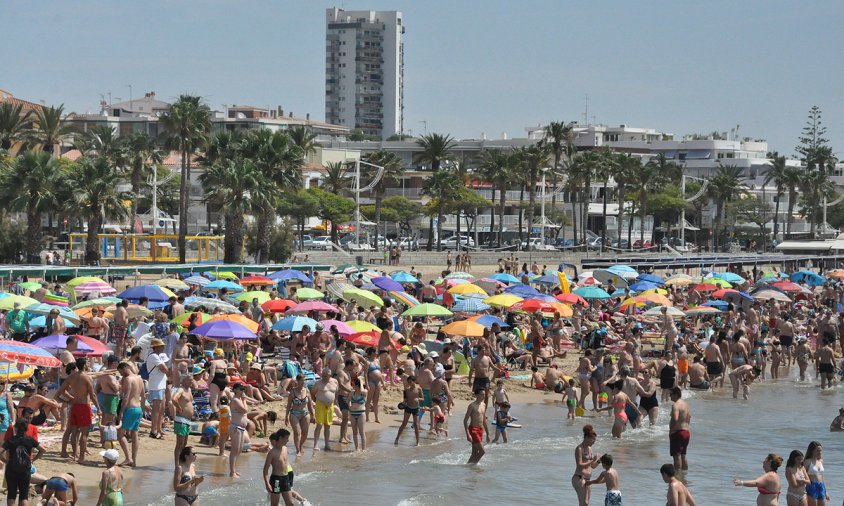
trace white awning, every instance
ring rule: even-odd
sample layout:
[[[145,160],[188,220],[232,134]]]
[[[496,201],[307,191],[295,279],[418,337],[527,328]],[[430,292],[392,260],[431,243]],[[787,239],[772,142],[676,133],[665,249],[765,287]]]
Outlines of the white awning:
[[[833,249],[844,249],[844,241],[783,241],[776,246],[776,249],[783,251],[816,251],[821,252],[828,251],[833,248],[834,243],[839,243],[838,247]]]

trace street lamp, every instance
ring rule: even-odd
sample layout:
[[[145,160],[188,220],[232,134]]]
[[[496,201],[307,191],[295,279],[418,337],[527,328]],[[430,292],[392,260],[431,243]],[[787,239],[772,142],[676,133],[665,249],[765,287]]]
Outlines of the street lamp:
[[[355,195],[356,210],[355,217],[355,241],[358,246],[360,243],[360,197],[360,193],[371,190],[382,178],[385,168],[371,163],[357,159],[353,160],[355,164],[355,187],[354,191]],[[363,164],[378,169],[378,171],[375,175],[370,183],[365,187],[361,188],[360,175],[360,165]],[[377,251],[378,247],[376,242],[375,248]],[[376,222],[376,228],[378,225]]]
[[[691,203],[701,197],[705,192],[709,183],[709,179],[689,176],[682,174],[681,179],[681,195],[685,202]],[[696,194],[689,198],[685,198],[686,179],[691,179],[704,182],[703,183],[700,189]],[[680,236],[682,245],[685,246],[685,225],[686,221],[685,216],[685,205],[681,208],[680,229]],[[644,227],[644,222],[640,226]]]

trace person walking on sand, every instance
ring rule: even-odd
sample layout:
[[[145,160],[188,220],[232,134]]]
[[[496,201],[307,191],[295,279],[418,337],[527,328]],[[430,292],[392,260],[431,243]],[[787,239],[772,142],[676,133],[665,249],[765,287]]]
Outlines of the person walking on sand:
[[[479,388],[474,391],[475,396],[475,400],[469,404],[464,420],[464,428],[467,439],[472,444],[472,451],[467,464],[477,464],[485,454],[483,443],[484,435],[488,444],[490,440],[486,412],[486,392],[483,388]]]
[[[610,454],[603,454],[599,460],[604,470],[595,480],[587,480],[586,485],[589,486],[602,483],[606,484],[606,493],[604,503],[605,506],[622,506],[622,495],[620,489],[620,483],[618,473],[615,469],[612,469],[613,459]]]
[[[734,481],[734,486],[753,487],[757,488],[759,494],[756,501],[757,506],[779,506],[779,497],[781,493],[781,481],[777,473],[778,468],[782,465],[782,459],[779,455],[772,453],[767,456],[762,464],[763,469],[765,473],[754,480],[747,481],[736,479]]]
[[[62,456],[67,458],[66,447],[69,440],[73,451],[73,459],[83,465],[87,451],[88,432],[92,424],[92,402],[100,412],[100,407],[94,392],[94,385],[92,379],[84,373],[88,367],[86,358],[77,358],[74,364],[66,366],[69,376],[56,393],[56,399],[66,395],[71,399],[71,406],[68,421],[68,425],[62,438]]]
[[[695,502],[690,492],[684,483],[676,478],[676,470],[674,464],[664,464],[660,469],[660,473],[663,480],[668,486],[666,506],[695,506]]]
[[[669,429],[670,455],[673,457],[675,469],[688,470],[688,465],[686,457],[687,449],[690,439],[690,424],[691,416],[690,409],[686,401],[682,400],[682,390],[678,387],[674,387],[671,391],[670,398],[673,403],[670,414]]]
[[[143,414],[142,407],[146,401],[143,381],[140,375],[136,374],[130,362],[119,362],[118,371],[121,376],[120,388],[121,408],[120,418],[122,422],[118,432],[119,442],[125,456],[121,466],[136,467],[137,457],[139,446],[138,432]],[[131,453],[128,446],[127,435],[132,441]]]
[[[334,414],[334,403],[339,386],[337,380],[332,377],[331,368],[325,367],[319,380],[315,382],[311,389],[311,396],[315,401],[315,425],[313,450],[318,451],[319,436],[323,426],[324,428],[324,434],[325,440],[324,449],[330,452],[330,429],[333,422]]]
[[[271,449],[268,451],[263,468],[262,475],[265,487],[270,496],[270,505],[278,506],[283,498],[285,506],[293,506],[292,486],[293,482],[293,470],[289,463],[287,445],[290,433],[285,429],[280,429],[270,436]]]
[[[111,449],[100,452],[107,468],[102,473],[101,481],[99,485],[100,491],[96,506],[123,506],[123,496],[122,492],[123,480],[121,469],[116,465],[119,458],[119,453],[115,449]]]

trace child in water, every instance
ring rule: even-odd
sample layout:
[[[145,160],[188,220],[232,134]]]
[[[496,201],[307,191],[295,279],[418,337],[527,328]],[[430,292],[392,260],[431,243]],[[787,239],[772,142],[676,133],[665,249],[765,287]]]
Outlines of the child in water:
[[[499,409],[495,412],[495,417],[494,422],[496,430],[495,436],[491,443],[496,443],[500,437],[502,438],[504,443],[508,443],[506,431],[508,423],[515,420],[512,416],[509,415],[510,403],[505,401],[498,406]]]
[[[434,426],[433,428],[437,437],[439,437],[442,432],[447,439],[448,435],[448,431],[445,427],[445,423],[446,419],[445,414],[442,408],[442,400],[438,397],[434,397],[432,400],[433,405],[431,409],[433,413]]]
[[[504,379],[499,379],[497,383],[496,388],[493,393],[494,406],[499,407],[505,403],[509,404],[509,398],[504,386]]]
[[[563,401],[567,407],[567,419],[575,420],[576,415],[577,395],[577,391],[575,387],[575,382],[573,378],[568,379],[568,385],[563,395]]]

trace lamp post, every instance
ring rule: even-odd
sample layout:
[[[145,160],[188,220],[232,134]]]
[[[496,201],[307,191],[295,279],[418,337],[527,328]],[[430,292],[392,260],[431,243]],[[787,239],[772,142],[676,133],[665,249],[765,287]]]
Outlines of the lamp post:
[[[542,168],[541,191],[541,212],[540,235],[540,246],[544,247],[545,241],[545,214],[546,192],[546,174],[549,169],[547,168]]]
[[[371,190],[379,182],[383,175],[385,168],[374,164],[357,159],[353,160],[355,164],[355,187],[354,191],[355,195],[356,210],[355,215],[355,241],[358,246],[360,243],[360,193]],[[360,175],[360,165],[362,164],[378,169],[378,171],[375,175],[370,183],[361,189]],[[376,243],[375,248],[377,252],[378,249],[378,244]],[[378,225],[376,222],[376,228]]]
[[[709,183],[708,179],[689,176],[682,174],[681,179],[681,196],[685,202],[691,203],[701,197],[705,191]],[[703,182],[700,190],[693,196],[687,199],[685,196],[686,179],[691,179],[701,181]],[[686,221],[685,216],[685,206],[683,206],[681,210],[680,227],[680,237],[682,245],[685,246],[685,225]]]

